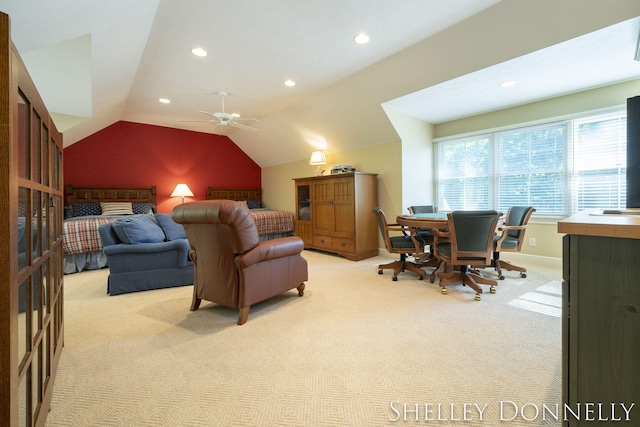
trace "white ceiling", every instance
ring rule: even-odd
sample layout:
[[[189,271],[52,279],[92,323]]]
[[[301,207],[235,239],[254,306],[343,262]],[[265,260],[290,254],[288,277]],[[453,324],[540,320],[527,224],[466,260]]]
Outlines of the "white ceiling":
[[[487,14],[500,5],[500,13],[511,13],[513,3],[490,0],[333,0],[313,1],[287,0],[233,1],[211,0],[83,0],[0,0],[0,10],[11,15],[12,37],[59,128],[63,132],[66,147],[118,121],[123,120],[211,133],[213,124],[180,122],[204,118],[198,110],[220,111],[219,91],[227,91],[226,111],[260,119],[257,134],[226,127],[223,131],[262,167],[304,159],[318,145],[332,153],[393,140],[395,134],[380,104],[433,123],[437,123],[594,87],[640,77],[640,63],[632,60],[640,29],[639,18],[511,59],[443,81],[408,90],[401,76],[388,75],[374,82],[359,76],[375,64],[383,64],[429,38],[477,14]],[[367,45],[356,45],[351,38],[362,30],[372,37]],[[205,59],[193,56],[189,50],[198,45],[210,53]],[[495,90],[501,80],[518,80],[509,90]],[[292,89],[282,84],[288,78],[298,83]],[[168,105],[157,102],[162,96],[172,100]],[[384,123],[382,131],[372,124]],[[362,102],[375,104],[372,110]]]
[[[393,100],[385,104],[412,116],[435,124],[572,93],[633,79],[640,77],[640,61],[633,60],[640,32],[640,18],[635,18],[549,47],[445,82]],[[500,84],[508,81],[515,81],[515,85],[500,89]]]

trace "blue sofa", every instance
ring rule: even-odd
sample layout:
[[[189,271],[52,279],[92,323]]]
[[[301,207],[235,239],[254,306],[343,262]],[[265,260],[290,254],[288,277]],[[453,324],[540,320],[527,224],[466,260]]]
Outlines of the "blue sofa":
[[[98,228],[110,273],[108,279],[107,294],[114,295],[139,291],[189,285],[193,284],[194,276],[194,267],[188,255],[190,248],[183,226],[172,221],[170,214],[135,215],[102,225]]]

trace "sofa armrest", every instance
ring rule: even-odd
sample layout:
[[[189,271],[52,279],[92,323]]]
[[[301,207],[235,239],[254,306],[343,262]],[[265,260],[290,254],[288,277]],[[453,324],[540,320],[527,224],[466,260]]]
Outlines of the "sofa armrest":
[[[183,249],[188,254],[189,246],[187,239],[179,239],[170,241],[153,243],[148,243],[126,244],[122,243],[104,247],[103,251],[105,255],[124,254],[147,253],[151,253]]]
[[[191,263],[188,255],[190,247],[187,239],[178,239],[173,241],[154,243],[120,244],[104,247],[103,251],[107,258],[110,268],[115,267],[121,271],[121,264],[125,265],[131,264],[131,268],[138,269],[135,265],[170,261],[177,264],[166,265],[167,268],[172,267],[184,267]],[[176,255],[168,255],[173,251]]]
[[[304,248],[304,242],[299,236],[291,236],[282,238],[260,242],[257,246],[241,255],[236,256],[235,261],[237,269],[243,269],[255,264],[262,262],[285,257],[300,254]]]

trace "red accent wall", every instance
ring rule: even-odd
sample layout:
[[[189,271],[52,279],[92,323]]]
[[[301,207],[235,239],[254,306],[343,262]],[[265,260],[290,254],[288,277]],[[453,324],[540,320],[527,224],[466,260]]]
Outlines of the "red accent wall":
[[[169,213],[181,202],[180,198],[171,198],[170,194],[178,183],[186,183],[195,195],[191,198],[185,198],[185,202],[206,199],[207,186],[222,188],[261,188],[261,168],[234,143],[228,137],[150,125],[120,121],[64,149],[64,183],[77,186],[106,187],[146,187],[157,185],[157,207],[159,213]]]

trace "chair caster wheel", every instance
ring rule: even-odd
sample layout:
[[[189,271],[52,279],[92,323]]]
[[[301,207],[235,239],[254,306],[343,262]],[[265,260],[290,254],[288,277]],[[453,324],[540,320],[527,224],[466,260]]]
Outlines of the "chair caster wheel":
[[[378,274],[381,274],[379,275],[383,274],[383,270],[381,269],[380,269],[378,270]]]
[[[481,299],[481,298],[480,294],[476,294],[475,296],[475,300],[478,301],[482,300]]]
[[[526,273],[520,273],[520,277],[522,278],[526,278],[527,277]]]
[[[500,275],[498,279],[501,280],[505,280],[505,276],[504,275]]]
[[[392,279],[394,282],[398,280],[398,278],[397,277],[393,277]]]
[[[441,291],[442,294],[445,295],[448,293],[447,289],[443,287]]]
[[[496,294],[496,290],[495,286],[491,286],[490,289],[490,293],[494,294],[495,292]]]

